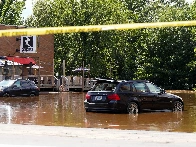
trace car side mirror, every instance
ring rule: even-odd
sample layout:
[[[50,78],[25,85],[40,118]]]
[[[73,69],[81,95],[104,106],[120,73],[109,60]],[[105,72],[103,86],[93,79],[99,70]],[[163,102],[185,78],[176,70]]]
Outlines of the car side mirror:
[[[165,93],[165,89],[160,89],[160,94],[161,94]]]

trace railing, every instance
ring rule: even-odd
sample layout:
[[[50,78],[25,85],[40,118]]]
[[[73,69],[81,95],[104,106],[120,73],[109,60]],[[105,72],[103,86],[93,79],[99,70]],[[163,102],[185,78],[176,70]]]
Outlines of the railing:
[[[37,86],[38,86],[40,90],[52,89],[54,91],[75,91],[73,90],[82,91],[88,91],[94,84],[94,83],[91,78],[84,78],[83,80],[82,76],[63,76],[59,79],[52,75],[34,75],[22,76],[15,75],[14,77],[15,79],[19,78],[24,79],[28,79],[34,81]],[[40,78],[40,82],[39,80]],[[82,83],[83,82],[85,83]]]
[[[56,91],[58,88],[57,82],[58,80],[55,76],[51,75],[30,75],[26,76],[23,76],[23,79],[28,79],[34,81],[36,85],[41,89],[39,90],[46,89],[52,89]],[[40,83],[39,81],[40,78]]]
[[[91,78],[84,78],[84,80],[82,76],[62,76],[61,79],[61,83],[59,89],[59,91],[75,91],[73,90],[82,91],[87,91],[92,87],[94,83],[91,80]],[[84,83],[84,84],[82,83],[83,81]]]

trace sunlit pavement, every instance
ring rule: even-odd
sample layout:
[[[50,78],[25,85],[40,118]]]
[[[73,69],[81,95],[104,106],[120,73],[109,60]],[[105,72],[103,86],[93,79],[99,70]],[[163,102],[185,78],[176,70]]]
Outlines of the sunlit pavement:
[[[74,146],[87,147],[100,147],[104,146],[111,147],[128,147],[132,146],[136,147],[163,147],[161,146],[171,147],[175,146],[182,147],[186,146],[191,147],[196,147],[196,133],[177,133],[167,132],[145,131],[126,130],[108,129],[103,129],[81,128],[63,127],[49,126],[27,125],[0,124],[0,146],[5,147],[56,147]]]

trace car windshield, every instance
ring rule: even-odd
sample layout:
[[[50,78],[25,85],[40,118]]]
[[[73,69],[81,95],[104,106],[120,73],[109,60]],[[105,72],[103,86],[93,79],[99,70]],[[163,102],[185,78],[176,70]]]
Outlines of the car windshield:
[[[0,82],[0,86],[2,87],[6,87],[11,85],[16,81],[14,80],[4,80]]]
[[[101,83],[95,83],[97,84],[93,87],[92,91],[114,91],[117,85],[117,83],[105,82]]]
[[[150,91],[151,92],[156,93],[160,93],[160,88],[155,85],[151,83],[146,83],[146,84],[148,87]]]

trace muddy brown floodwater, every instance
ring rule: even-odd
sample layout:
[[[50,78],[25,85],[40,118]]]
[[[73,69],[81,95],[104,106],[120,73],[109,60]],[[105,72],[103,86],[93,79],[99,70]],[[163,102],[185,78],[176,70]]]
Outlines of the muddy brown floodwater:
[[[155,112],[141,113],[137,115],[103,113],[85,112],[83,103],[84,99],[86,93],[76,92],[54,93],[47,94],[43,94],[38,97],[30,98],[28,97],[0,98],[0,123],[9,124],[19,124],[34,125],[57,126],[75,127],[90,128],[105,128],[136,130],[164,131],[169,132],[196,132],[196,92],[188,91],[168,91],[166,92],[174,93],[182,97],[184,101],[185,105],[185,111],[176,113],[172,112]]]

